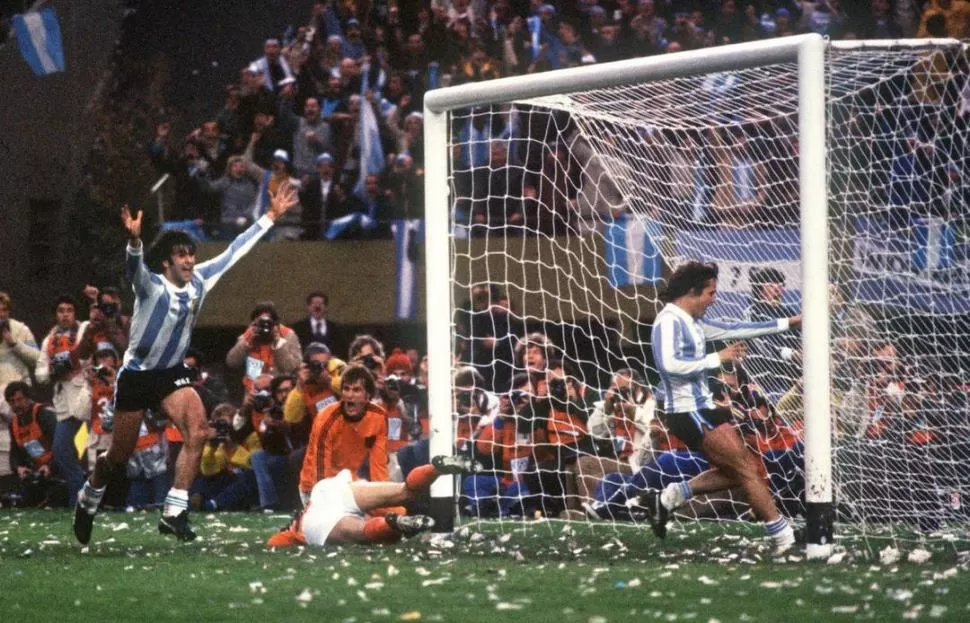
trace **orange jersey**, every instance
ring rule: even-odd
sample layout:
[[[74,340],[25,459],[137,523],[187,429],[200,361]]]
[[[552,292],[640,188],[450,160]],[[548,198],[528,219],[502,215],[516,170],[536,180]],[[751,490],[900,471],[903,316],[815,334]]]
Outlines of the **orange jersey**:
[[[399,449],[409,444],[411,440],[409,426],[403,416],[401,410],[402,402],[398,400],[395,405],[389,407],[383,400],[381,404],[385,411],[387,416],[387,444],[388,452],[395,452]]]
[[[492,458],[495,471],[500,473],[503,486],[507,486],[518,480],[522,474],[530,470],[534,444],[533,434],[517,432],[515,416],[501,416],[501,428],[496,429],[494,422],[483,427],[476,441],[476,446],[478,453]]]
[[[107,432],[102,428],[101,418],[106,409],[110,409],[113,402],[114,390],[114,385],[105,383],[97,379],[90,384],[92,401],[91,417],[92,427],[92,432],[99,435]]]
[[[19,415],[12,418],[12,432],[15,444],[22,448],[31,459],[36,468],[49,463],[53,460],[52,447],[53,441],[45,435],[38,421],[38,417],[43,405],[36,402],[33,407],[33,412],[30,423],[22,426]]]
[[[560,410],[554,407],[550,413],[550,418],[547,426],[550,443],[561,445],[574,445],[581,439],[589,435],[585,421],[565,410]]]
[[[364,416],[354,422],[344,417],[341,403],[337,402],[324,408],[314,419],[300,477],[300,491],[310,492],[315,484],[325,478],[335,477],[342,469],[347,469],[356,477],[365,460],[369,460],[370,481],[385,481],[389,479],[387,452],[387,424],[385,411],[376,405],[368,403]]]

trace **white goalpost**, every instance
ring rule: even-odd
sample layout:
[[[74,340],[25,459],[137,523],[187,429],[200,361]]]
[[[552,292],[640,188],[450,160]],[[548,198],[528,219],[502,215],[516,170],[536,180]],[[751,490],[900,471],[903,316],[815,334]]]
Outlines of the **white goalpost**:
[[[779,302],[803,315],[803,329],[793,343],[753,343],[738,370],[724,368],[711,383],[746,397],[752,412],[739,414],[750,447],[761,454],[773,493],[786,513],[804,516],[808,558],[831,555],[835,520],[857,523],[865,536],[901,537],[897,519],[926,532],[959,520],[964,480],[956,468],[966,448],[949,442],[965,431],[966,422],[927,415],[938,396],[963,383],[964,336],[956,317],[969,311],[955,207],[963,198],[960,180],[970,145],[949,122],[962,119],[967,58],[961,43],[951,40],[830,42],[817,35],[803,35],[462,85],[429,91],[424,102],[430,455],[466,450],[485,453],[493,479],[470,485],[442,478],[432,486],[432,512],[440,529],[451,530],[456,516],[512,518],[594,516],[590,509],[608,509],[599,519],[637,522],[608,510],[616,496],[689,477],[693,458],[671,442],[644,401],[623,412],[615,392],[602,404],[617,375],[632,374],[656,393],[648,336],[666,274],[687,258],[718,262],[720,300],[708,315],[739,319],[771,308],[768,285],[780,285]],[[700,500],[681,518],[750,519],[744,500],[730,496]],[[485,432],[493,419],[512,422],[514,435],[497,425]],[[919,483],[894,483],[893,478],[916,474]],[[456,388],[455,372],[476,380]],[[528,358],[533,346],[541,352],[541,366]],[[918,497],[907,486],[926,487]]]

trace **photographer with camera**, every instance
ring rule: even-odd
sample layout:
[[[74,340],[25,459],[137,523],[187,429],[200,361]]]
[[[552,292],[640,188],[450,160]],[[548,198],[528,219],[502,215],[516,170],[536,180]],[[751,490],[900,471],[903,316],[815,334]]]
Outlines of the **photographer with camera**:
[[[587,422],[587,426],[596,451],[591,454],[581,454],[567,470],[573,481],[572,490],[576,492],[576,497],[569,500],[569,510],[582,514],[576,507],[574,500],[589,513],[598,483],[608,474],[620,474],[627,477],[640,469],[641,464],[650,458],[651,425],[656,407],[656,402],[642,374],[632,369],[627,368],[616,371],[602,401],[596,402]]]
[[[533,399],[536,390],[528,374],[520,373],[513,377],[511,391],[499,395],[499,412],[491,421],[479,429],[475,435],[475,456],[485,467],[484,472],[467,475],[462,482],[461,506],[464,512],[477,517],[506,517],[512,515],[531,516],[540,500],[532,492],[538,484],[536,458],[536,448],[545,443],[545,431],[536,428]]]
[[[56,323],[42,342],[36,370],[36,379],[39,384],[51,383],[53,391],[53,407],[58,419],[53,444],[54,460],[60,473],[67,481],[70,505],[75,504],[77,493],[85,482],[86,475],[80,464],[74,441],[75,436],[80,428],[90,419],[91,401],[90,389],[84,376],[82,362],[78,355],[79,345],[85,341],[84,335],[88,329],[88,322],[78,322],[76,316],[77,305],[73,298],[62,295],[56,299],[54,310]]]
[[[118,353],[125,352],[128,346],[129,337],[130,318],[122,314],[121,309],[122,300],[120,290],[113,286],[106,286],[100,290],[96,287],[88,285],[84,290],[84,295],[91,301],[88,319],[88,327],[81,342],[78,347],[78,357],[83,360],[91,358],[98,351],[111,346]]]
[[[31,384],[31,373],[35,368],[40,354],[34,335],[26,324],[14,319],[10,315],[12,300],[6,292],[0,292],[0,392],[9,384],[18,380]],[[12,412],[4,401],[0,399],[0,418],[11,416]]]
[[[91,428],[86,447],[88,464],[93,465],[99,453],[107,450],[110,445],[113,413],[113,401],[117,370],[120,363],[118,353],[110,346],[98,350],[87,373],[91,396]]]
[[[281,324],[275,306],[272,302],[264,302],[256,305],[251,312],[251,322],[249,326],[226,355],[226,364],[229,369],[244,371],[243,383],[247,392],[254,380],[263,374],[276,375],[297,373],[301,362],[301,347],[295,333],[288,327]]]
[[[293,447],[289,434],[289,426],[284,420],[284,402],[294,387],[293,377],[262,375],[256,379],[245,397],[241,410],[233,417],[233,438],[237,440],[249,440],[254,434],[257,440],[250,458],[257,485],[260,510],[278,510],[280,506],[279,492],[283,487],[289,454]]]
[[[52,409],[32,400],[30,387],[24,381],[17,381],[7,385],[4,391],[4,397],[14,413],[8,428],[11,440],[10,468],[17,476],[20,487],[19,495],[23,506],[45,506],[51,503],[55,496],[66,498],[63,483],[54,479],[54,463],[53,444],[56,428],[56,416]]]
[[[258,488],[251,464],[251,455],[258,447],[256,436],[252,435],[240,444],[234,438],[233,420],[239,415],[239,410],[231,403],[222,403],[215,408],[209,420],[208,436],[203,450],[198,477],[192,487],[190,501],[193,509],[210,511],[223,510],[248,510],[258,502]]]
[[[398,482],[404,479],[397,457],[398,451],[421,437],[422,431],[419,416],[419,405],[417,388],[407,382],[410,378],[411,370],[411,361],[401,349],[395,349],[385,363],[385,370],[394,372],[385,375],[383,385],[375,402],[384,409],[387,415],[388,433],[388,458],[391,480]]]

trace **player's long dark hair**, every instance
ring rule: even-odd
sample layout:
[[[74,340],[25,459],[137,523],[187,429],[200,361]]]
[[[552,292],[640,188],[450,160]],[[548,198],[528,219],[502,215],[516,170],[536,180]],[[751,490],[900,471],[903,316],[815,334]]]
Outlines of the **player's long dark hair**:
[[[677,268],[668,280],[666,288],[660,294],[660,299],[667,304],[687,294],[699,295],[709,281],[718,277],[718,264],[693,261],[688,261]]]
[[[155,241],[148,250],[146,256],[146,263],[151,270],[155,272],[161,272],[163,269],[162,262],[170,259],[171,255],[178,249],[183,248],[188,252],[194,254],[196,251],[196,245],[195,241],[191,235],[184,231],[178,230],[170,230],[162,233]]]

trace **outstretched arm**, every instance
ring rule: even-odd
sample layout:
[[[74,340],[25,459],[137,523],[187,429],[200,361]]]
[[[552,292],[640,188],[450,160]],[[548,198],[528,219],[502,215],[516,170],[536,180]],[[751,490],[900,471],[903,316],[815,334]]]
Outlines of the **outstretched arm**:
[[[286,183],[280,190],[271,195],[271,204],[266,214],[259,219],[246,230],[237,236],[225,251],[216,257],[198,265],[196,269],[205,282],[206,289],[211,289],[221,277],[228,270],[240,259],[253,248],[255,244],[272,226],[281,216],[298,203],[297,191],[290,185]]]
[[[706,338],[718,340],[739,339],[746,339],[776,334],[799,327],[801,323],[801,316],[760,322],[736,322],[728,323],[711,320],[702,320],[700,323]]]
[[[143,244],[140,237],[142,225],[143,212],[139,210],[134,217],[126,203],[121,209],[121,218],[124,226],[128,233],[128,243],[126,251],[126,278],[133,284],[136,296],[141,299],[146,298],[151,290],[162,286],[161,277],[153,274],[145,265]]]

